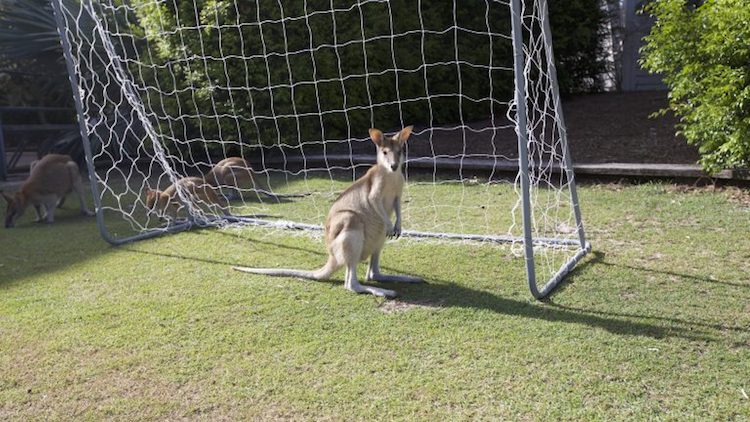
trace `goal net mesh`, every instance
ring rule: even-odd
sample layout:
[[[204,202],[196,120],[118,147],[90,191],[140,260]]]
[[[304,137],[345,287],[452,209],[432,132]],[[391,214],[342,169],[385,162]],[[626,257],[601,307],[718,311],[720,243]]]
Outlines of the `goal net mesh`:
[[[413,233],[485,241],[509,240],[519,246],[522,234],[512,39],[510,1],[380,0],[337,1],[235,0],[58,0],[62,35],[67,40],[85,128],[96,171],[92,177],[100,212],[111,236],[120,239],[170,227],[184,219],[200,225],[267,224],[271,227],[301,227],[322,224],[333,199],[374,162],[375,149],[367,134],[372,126],[391,134],[408,125],[414,125],[404,169],[407,181],[402,204],[404,229]],[[537,274],[554,274],[579,247],[565,158],[564,133],[543,22],[546,6],[539,0],[522,4],[522,16],[532,230],[535,240]],[[251,168],[252,181],[233,172],[233,182],[210,188],[229,208],[219,206],[194,184],[179,182],[188,176],[209,185],[206,176],[222,159],[240,156]],[[179,206],[172,212],[162,212],[147,201],[148,191],[161,191]]]

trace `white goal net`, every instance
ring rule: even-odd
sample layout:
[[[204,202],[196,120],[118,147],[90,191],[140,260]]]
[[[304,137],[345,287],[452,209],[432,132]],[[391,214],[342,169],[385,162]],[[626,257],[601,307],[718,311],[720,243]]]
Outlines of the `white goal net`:
[[[533,256],[532,270],[541,279],[551,279],[576,262],[585,248],[555,77],[545,0],[504,0],[432,1],[140,0],[53,0],[79,109],[82,132],[93,168],[92,185],[103,235],[115,244],[193,225],[251,224],[279,228],[316,228],[322,223],[333,199],[374,161],[374,148],[367,134],[372,126],[391,134],[408,125],[414,125],[405,168],[407,180],[402,207],[406,235],[492,242],[507,241]],[[515,11],[518,21],[516,59],[514,63],[512,20]],[[528,156],[519,173],[519,132]],[[516,84],[524,101],[515,102]]]

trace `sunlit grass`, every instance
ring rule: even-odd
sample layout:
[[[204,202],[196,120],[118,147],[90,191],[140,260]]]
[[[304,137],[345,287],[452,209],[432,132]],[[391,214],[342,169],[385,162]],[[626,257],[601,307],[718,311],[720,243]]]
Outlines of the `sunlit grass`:
[[[340,281],[314,282],[240,274],[229,269],[230,264],[314,268],[326,261],[321,238],[253,228],[207,229],[165,236],[114,248],[102,241],[92,219],[78,216],[71,203],[51,226],[30,223],[30,216],[0,237],[0,419],[74,419],[292,419],[379,420],[388,419],[623,420],[665,419],[743,420],[750,415],[750,359],[750,212],[746,203],[731,198],[738,191],[679,190],[668,184],[593,185],[580,188],[584,217],[594,251],[547,303],[532,300],[525,284],[524,261],[505,246],[401,240],[387,244],[382,261],[388,272],[422,275],[430,284],[393,287],[401,296],[391,301],[345,292]],[[509,185],[463,187],[447,184],[425,191],[425,201],[435,196],[443,203],[484,195],[504,201]],[[462,214],[463,220],[445,229],[497,226],[507,231],[510,213],[486,214],[481,210]],[[312,222],[326,214],[326,197],[321,196],[318,209],[302,200],[266,206],[275,214],[301,213]],[[345,187],[345,182],[313,179],[313,190],[332,191]],[[412,211],[405,230],[432,224],[429,209],[423,218]],[[300,186],[290,185],[278,189],[296,192]],[[420,195],[419,187],[410,187],[409,195]]]

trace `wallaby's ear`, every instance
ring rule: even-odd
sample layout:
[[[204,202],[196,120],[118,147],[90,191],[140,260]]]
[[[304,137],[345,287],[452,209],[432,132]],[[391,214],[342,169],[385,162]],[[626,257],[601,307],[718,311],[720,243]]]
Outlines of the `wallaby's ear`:
[[[403,145],[404,145],[410,136],[412,132],[413,128],[411,125],[404,128],[396,134],[396,139]]]
[[[370,128],[372,129],[369,129],[369,133],[372,140],[377,146],[381,146],[382,144],[383,139],[383,135],[382,131],[379,130],[374,128]]]

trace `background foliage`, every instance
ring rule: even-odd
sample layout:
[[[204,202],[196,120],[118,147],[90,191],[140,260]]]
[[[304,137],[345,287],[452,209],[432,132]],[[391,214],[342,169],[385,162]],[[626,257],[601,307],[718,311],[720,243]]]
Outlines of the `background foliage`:
[[[143,85],[155,85],[178,95],[162,98],[159,92],[145,91],[164,111],[159,121],[168,123],[162,132],[200,132],[199,139],[261,139],[264,144],[296,142],[284,136],[303,136],[309,139],[349,139],[351,128],[375,126],[394,129],[405,122],[430,125],[450,124],[487,118],[492,114],[505,114],[504,104],[488,101],[490,76],[494,99],[511,99],[513,86],[512,61],[508,8],[502,4],[488,7],[467,2],[433,1],[427,6],[409,1],[366,3],[353,6],[348,2],[333,2],[336,14],[326,13],[332,3],[260,1],[254,4],[220,0],[157,4],[140,0],[133,31],[144,31],[150,61],[162,67],[161,71],[132,67],[133,74],[144,75]],[[564,93],[598,90],[597,76],[605,70],[599,33],[604,15],[596,0],[578,0],[570,2],[552,2],[551,11],[561,88]],[[454,24],[478,32],[492,30],[491,48],[477,47],[487,44],[487,35],[452,30]],[[228,51],[236,55],[222,60],[202,60],[195,57],[226,57]],[[462,64],[438,64],[459,60]],[[492,63],[491,72],[481,66]],[[178,122],[168,116],[183,116]],[[390,33],[406,34],[391,38]]]
[[[604,21],[610,19],[609,12],[601,7],[600,0],[548,0],[548,3],[556,63],[561,94],[565,95],[590,92],[599,92],[604,90],[602,75],[606,72],[615,72],[610,61],[605,57],[604,34]],[[614,0],[606,0],[608,4]]]
[[[264,143],[291,142],[279,134],[304,133],[307,138],[327,139],[350,138],[349,128],[373,124],[388,128],[401,125],[401,117],[411,123],[440,124],[485,118],[492,112],[504,114],[499,105],[486,100],[488,70],[462,64],[460,81],[455,66],[420,67],[421,63],[457,59],[472,63],[488,63],[491,51],[495,67],[511,65],[510,42],[502,37],[493,37],[493,49],[476,49],[477,42],[486,43],[486,36],[457,34],[451,28],[455,19],[463,27],[506,34],[510,33],[506,6],[487,9],[469,3],[438,0],[422,4],[421,13],[414,1],[371,2],[358,5],[334,0],[335,19],[322,11],[331,7],[331,2],[197,0],[193,2],[153,2],[145,0],[132,0],[135,10],[106,8],[106,3],[94,3],[114,32],[129,31],[137,36],[112,40],[119,49],[139,52],[138,62],[129,64],[163,134],[173,134],[176,139],[241,139],[252,144],[260,138]],[[70,104],[70,94],[51,8],[46,0],[0,0],[0,58],[9,70],[33,67],[49,73],[50,78],[0,78],[5,104]],[[559,77],[563,93],[598,90],[597,76],[604,70],[599,33],[604,15],[596,0],[550,1],[550,8]],[[492,70],[494,98],[510,98],[513,77],[508,71]],[[392,32],[415,31],[422,27],[438,32],[424,35],[424,50],[419,48],[423,34],[415,32],[393,39],[385,36]],[[350,73],[362,74],[365,66],[365,51],[369,75],[365,84],[358,78],[340,78]],[[384,103],[394,98],[402,98],[400,104],[369,107],[370,103]],[[308,48],[313,53],[297,54],[284,58],[283,53]],[[278,21],[282,17],[306,15],[308,19]],[[242,25],[238,31],[236,22],[253,22],[263,20],[263,25]],[[365,44],[357,41],[362,30],[371,41]],[[462,100],[448,95],[458,90],[467,96]],[[423,98],[426,84],[431,97],[430,104]],[[158,86],[161,93],[144,88],[148,85]],[[409,72],[393,73],[394,65]],[[275,120],[248,116],[276,116]],[[242,115],[239,120],[223,115]],[[185,117],[178,120],[168,118],[175,115]],[[305,83],[314,79],[327,82]],[[73,0],[67,7],[78,7]],[[211,59],[227,55],[225,60]]]
[[[72,105],[69,83],[63,62],[54,17],[51,13],[51,8],[48,0],[0,0],[0,88],[0,99],[3,105],[38,105],[59,106]]]
[[[709,171],[717,171],[723,168],[750,166],[750,42],[750,8],[745,0],[718,0],[696,1],[674,0],[655,0],[645,9],[658,19],[643,50],[643,64],[649,71],[662,73],[670,89],[669,107],[681,118],[678,128],[689,142],[699,146],[702,165]]]

